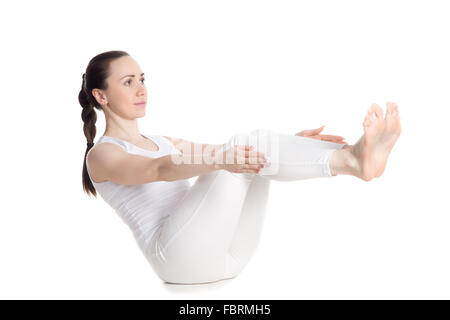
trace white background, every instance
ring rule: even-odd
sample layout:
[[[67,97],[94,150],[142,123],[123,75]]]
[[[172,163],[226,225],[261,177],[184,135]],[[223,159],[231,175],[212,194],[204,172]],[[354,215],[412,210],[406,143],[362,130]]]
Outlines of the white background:
[[[0,219],[0,299],[53,299],[370,299],[450,298],[449,137],[448,131],[450,79],[449,10],[446,1],[114,1],[14,1],[0,6],[1,53],[2,205]],[[399,105],[403,131],[391,154],[383,177],[367,182],[348,176],[290,182],[273,182],[260,246],[250,263],[236,279],[213,285],[193,286],[172,286],[164,284],[153,271],[138,247],[129,229],[102,199],[89,198],[82,190],[81,177],[86,140],[82,131],[81,108],[77,99],[86,65],[93,56],[108,50],[125,50],[136,60],[146,75],[149,98],[145,117],[138,120],[140,132],[167,135],[204,143],[224,143],[233,133],[265,128],[288,134],[325,125],[324,134],[341,135],[354,144],[363,133],[362,121],[371,104],[395,101]],[[96,141],[104,131],[104,115],[98,112]]]

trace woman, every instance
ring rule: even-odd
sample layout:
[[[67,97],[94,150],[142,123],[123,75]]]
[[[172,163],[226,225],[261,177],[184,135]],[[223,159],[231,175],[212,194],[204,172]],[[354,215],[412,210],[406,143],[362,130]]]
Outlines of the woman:
[[[320,135],[322,128],[302,131],[294,135],[285,135],[263,129],[254,130],[249,133],[232,135],[226,144],[211,145],[195,143],[172,137],[139,133],[136,119],[144,116],[147,97],[144,75],[136,62],[124,51],[111,51],[97,55],[88,64],[79,96],[87,145],[83,168],[83,187],[86,193],[96,195],[96,190],[131,229],[140,248],[159,277],[169,283],[190,284],[211,282],[236,277],[250,259],[257,246],[262,227],[269,190],[270,180],[289,181],[320,177],[331,177],[340,174],[352,175],[368,182],[383,173],[389,154],[401,132],[398,108],[395,103],[387,103],[386,116],[378,105],[372,105],[363,121],[364,134],[355,145],[348,145],[340,136]],[[94,145],[96,114],[95,109],[104,111],[107,129]],[[198,176],[192,187],[187,179]]]

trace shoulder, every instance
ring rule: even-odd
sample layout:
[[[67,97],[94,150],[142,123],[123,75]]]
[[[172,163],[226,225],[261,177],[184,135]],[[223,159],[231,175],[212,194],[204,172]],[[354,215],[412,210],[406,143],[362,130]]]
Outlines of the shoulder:
[[[88,153],[87,158],[91,160],[95,161],[99,159],[107,158],[115,154],[121,154],[126,153],[125,148],[117,144],[108,142],[102,142],[104,143],[96,144]]]
[[[112,163],[122,158],[127,155],[127,153],[124,148],[118,145],[113,143],[104,142],[94,146],[88,153],[86,159],[93,179],[98,181],[104,180],[104,174],[105,168],[109,167]]]

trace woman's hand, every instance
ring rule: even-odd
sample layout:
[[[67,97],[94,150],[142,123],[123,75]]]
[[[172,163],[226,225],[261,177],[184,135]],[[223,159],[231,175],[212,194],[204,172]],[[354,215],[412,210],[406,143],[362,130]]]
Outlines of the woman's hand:
[[[333,142],[343,144],[348,144],[347,142],[343,141],[345,137],[330,135],[324,135],[318,134],[323,130],[324,126],[321,127],[317,129],[307,130],[306,130],[299,132],[294,135],[299,136],[301,136],[315,139]]]
[[[253,151],[254,147],[252,146],[238,145],[228,149],[224,151],[218,151],[217,158],[221,163],[216,164],[216,168],[225,170],[236,173],[259,173],[260,169],[263,167],[266,162],[265,156],[262,152]]]

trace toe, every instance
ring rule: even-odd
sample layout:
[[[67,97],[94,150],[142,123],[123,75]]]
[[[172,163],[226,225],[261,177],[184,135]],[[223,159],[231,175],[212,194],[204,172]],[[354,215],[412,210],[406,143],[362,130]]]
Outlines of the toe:
[[[378,118],[382,119],[383,117],[383,112],[382,108],[378,105],[376,105],[375,110],[375,112]]]
[[[398,108],[397,104],[393,103],[392,108],[392,115],[394,116],[398,116],[399,112],[398,114]]]
[[[386,114],[385,119],[386,119],[391,116],[392,112],[392,102],[391,104],[388,100],[388,102],[386,102]]]
[[[372,120],[376,120],[378,117],[376,113],[377,112],[373,112],[371,115]]]
[[[380,106],[376,104],[372,104],[369,110],[369,115],[370,113],[373,119],[381,118],[383,116],[383,112]]]
[[[386,104],[386,112],[385,119],[389,119],[391,117],[392,113],[392,103],[388,102]]]

